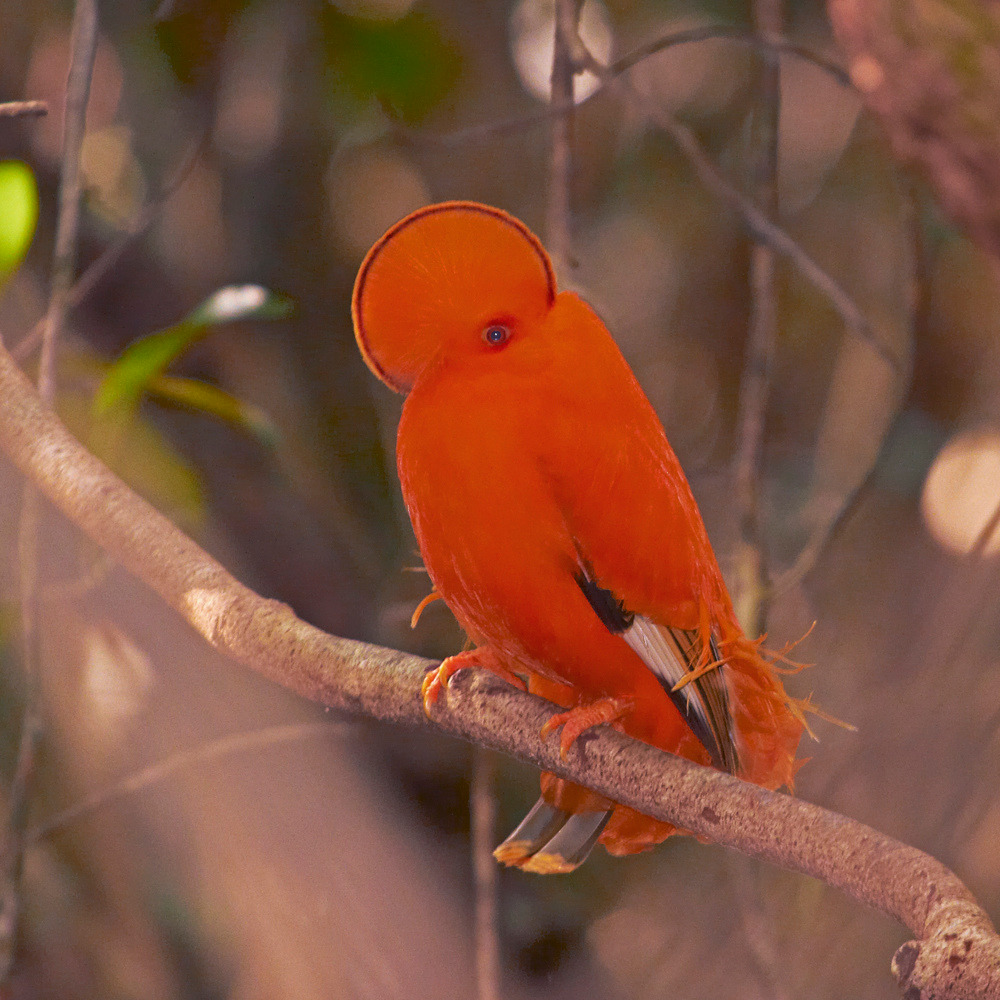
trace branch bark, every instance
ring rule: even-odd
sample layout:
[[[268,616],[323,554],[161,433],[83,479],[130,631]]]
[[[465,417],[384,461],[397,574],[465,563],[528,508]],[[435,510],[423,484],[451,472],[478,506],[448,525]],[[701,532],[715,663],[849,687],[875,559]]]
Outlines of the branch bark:
[[[563,761],[556,741],[542,742],[537,733],[555,707],[477,672],[458,674],[428,720],[421,704],[420,683],[431,662],[405,653],[333,637],[298,619],[287,605],[260,597],[245,586],[128,487],[70,435],[6,352],[0,347],[0,449],[76,525],[155,591],[218,651],[286,687],[329,706],[391,722],[439,729],[576,781],[635,808],[744,853],[820,879],[905,924],[917,938],[898,949],[892,966],[908,999],[994,1000],[1000,993],[1000,942],[986,915],[960,880],[936,859],[850,819],[786,795],[773,793],[634,741],[605,726],[581,738]]]

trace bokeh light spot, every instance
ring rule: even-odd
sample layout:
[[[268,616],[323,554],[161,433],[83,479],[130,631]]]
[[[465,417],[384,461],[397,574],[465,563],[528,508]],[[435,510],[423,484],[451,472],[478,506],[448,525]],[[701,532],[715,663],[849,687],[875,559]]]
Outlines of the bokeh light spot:
[[[925,482],[921,502],[921,511],[929,531],[942,546],[955,553],[968,554],[976,546],[1000,505],[1000,429],[979,429],[956,434],[941,450],[932,465]],[[984,554],[994,554],[1000,551],[1000,532],[994,530],[984,546]]]
[[[551,95],[551,79],[554,44],[555,9],[553,0],[521,0],[512,14],[510,24],[510,40],[512,56],[522,84],[531,94],[547,102]],[[582,7],[579,22],[579,35],[589,51],[600,62],[607,64],[612,50],[613,34],[606,8],[597,0],[587,0]],[[574,99],[578,104],[596,90],[600,81],[591,73],[587,72],[574,77]]]

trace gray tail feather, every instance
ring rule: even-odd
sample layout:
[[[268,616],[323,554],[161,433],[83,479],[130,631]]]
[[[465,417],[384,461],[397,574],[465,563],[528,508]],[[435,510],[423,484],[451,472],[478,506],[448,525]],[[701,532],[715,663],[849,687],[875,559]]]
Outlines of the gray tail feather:
[[[494,855],[502,863],[528,871],[544,874],[570,872],[583,863],[596,843],[613,810],[571,813],[550,805],[541,796],[519,825],[495,850]]]

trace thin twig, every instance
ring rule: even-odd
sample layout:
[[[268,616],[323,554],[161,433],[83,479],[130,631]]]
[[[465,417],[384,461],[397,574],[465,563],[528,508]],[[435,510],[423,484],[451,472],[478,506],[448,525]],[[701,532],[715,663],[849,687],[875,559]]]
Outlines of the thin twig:
[[[894,371],[901,371],[902,363],[876,336],[869,322],[851,296],[787,233],[776,224],[721,173],[702,148],[694,132],[657,104],[647,99],[624,81],[618,68],[622,62],[606,66],[594,57],[575,32],[574,45],[574,61],[576,69],[587,68],[597,77],[603,87],[617,82],[647,116],[672,137],[692,166],[703,184],[741,218],[754,240],[789,258],[808,281],[824,294],[839,314],[850,332],[870,345]],[[568,114],[572,107],[572,103],[558,109],[554,103],[552,110],[560,114]],[[762,42],[758,39],[758,44],[773,46],[773,41],[769,39]],[[668,42],[660,39],[661,50]]]
[[[766,633],[770,594],[767,544],[762,530],[759,503],[763,437],[777,342],[777,300],[775,284],[776,253],[766,242],[754,241],[750,252],[750,321],[739,397],[734,464],[734,514],[737,524],[737,580],[741,583],[735,598],[745,628],[751,636]],[[780,112],[780,65],[776,53],[766,51],[758,73],[758,98],[754,104],[748,157],[750,194],[758,207],[776,224],[780,218],[777,180]],[[753,9],[755,29],[762,39],[779,35],[781,28],[781,0],[754,0]]]
[[[693,131],[668,112],[639,94],[621,78],[624,72],[655,51],[661,51],[671,44],[700,40],[714,35],[727,36],[736,29],[706,28],[683,32],[658,40],[633,60],[632,55],[607,67],[593,57],[577,37],[576,66],[588,69],[598,77],[600,87],[578,104],[583,104],[612,83],[618,83],[625,89],[632,101],[642,106],[644,113],[673,138],[694,169],[702,183],[740,218],[755,240],[770,247],[793,263],[807,280],[829,300],[851,334],[868,343],[894,371],[901,371],[902,363],[876,336],[868,320],[846,290],[811,257],[800,244],[771,220],[724,177],[702,148]],[[433,138],[436,143],[457,144],[514,131],[569,113],[575,105],[554,103],[541,114],[489,125],[476,126]],[[751,44],[802,55],[795,47],[769,40],[750,40]]]
[[[978,561],[983,559],[1000,525],[1000,500],[978,534],[969,552],[969,559]]]
[[[750,253],[750,318],[739,397],[734,465],[734,513],[737,521],[738,609],[749,635],[765,634],[771,598],[768,545],[762,526],[760,490],[765,419],[770,396],[778,331],[778,317],[775,250],[765,242],[754,241]],[[776,52],[765,50],[758,73],[748,153],[750,194],[758,207],[777,224],[780,220],[778,166],[781,105],[780,61]],[[738,880],[735,886],[746,944],[767,996],[780,1000],[786,995],[780,973],[781,967],[771,928],[761,914],[761,891],[755,874],[730,864],[730,877]],[[761,40],[779,36],[782,26],[781,0],[752,0],[754,30]]]
[[[994,1000],[1000,993],[1000,941],[987,916],[958,878],[937,860],[844,816],[783,794],[774,793],[637,742],[603,725],[576,743],[564,760],[555,741],[542,742],[537,734],[557,708],[476,671],[460,672],[427,717],[419,689],[431,662],[402,653],[330,636],[298,619],[287,605],[255,595],[118,478],[73,438],[0,345],[0,449],[69,519],[165,600],[217,651],[300,694],[333,707],[387,721],[441,730],[521,759],[659,819],[790,870],[811,875],[907,925],[918,939],[901,946],[894,963],[897,979],[909,995],[951,1000]]]
[[[97,0],[77,0],[74,16],[71,63],[67,83],[61,172],[58,201],[58,213],[52,265],[52,284],[39,364],[39,392],[44,401],[51,403],[55,393],[55,369],[57,344],[69,306],[69,292],[74,282],[81,192],[80,163],[91,83],[99,33]]]
[[[775,945],[773,923],[764,911],[761,871],[760,866],[749,867],[743,858],[731,856],[727,858],[726,870],[736,898],[736,905],[743,933],[743,940],[757,971],[762,995],[772,1000],[786,1000],[789,995],[785,988],[783,974],[788,966],[781,959],[779,948]]]
[[[909,243],[911,247],[909,285],[906,306],[910,343],[920,343],[928,333],[932,319],[932,251],[925,236],[920,205],[921,195],[916,185],[908,175],[896,172],[895,177],[903,210],[904,226],[910,237]],[[834,509],[821,512],[808,537],[791,564],[774,577],[771,597],[776,598],[802,583],[813,570],[824,552],[835,539],[870,488],[879,468],[877,454],[865,474],[843,491]],[[902,409],[906,394],[901,388],[892,418],[886,421],[882,444]]]
[[[901,371],[902,363],[876,336],[869,322],[853,299],[833,277],[829,274],[786,232],[769,219],[765,213],[732,184],[719,170],[704,151],[694,132],[670,113],[619,79],[619,84],[644,114],[673,138],[705,187],[725,204],[741,219],[755,241],[766,245],[791,260],[806,279],[825,295],[852,334],[867,343],[895,371]],[[612,80],[609,70],[588,52],[585,61],[586,67],[601,80]]]
[[[67,300],[68,308],[75,308],[88,296],[109,271],[116,265],[130,245],[145,233],[156,219],[165,204],[187,179],[204,151],[209,136],[207,132],[194,142],[164,182],[157,193],[145,203],[126,231],[104,249],[87,267],[69,290]],[[27,357],[41,341],[46,321],[44,317],[10,351],[19,362]]]
[[[71,290],[69,302],[72,307],[78,305],[116,264],[130,244],[144,233],[156,219],[165,204],[189,177],[203,154],[210,138],[210,133],[206,131],[190,145],[188,150],[168,176],[157,193],[146,202],[125,233],[115,242],[106,248],[86,269]]]
[[[551,75],[551,103],[565,109],[552,119],[550,175],[547,223],[547,245],[557,263],[569,264],[572,254],[571,213],[571,192],[573,165],[574,83],[576,72],[573,40],[577,34],[577,25],[582,0],[555,0],[553,60]]]
[[[498,898],[499,885],[498,866],[493,857],[496,822],[495,766],[492,752],[474,745],[472,756],[472,773],[470,787],[471,847],[475,893],[475,929],[474,927],[477,1000],[500,1000],[500,964]]]
[[[0,117],[40,117],[48,114],[48,106],[46,102],[37,100],[0,102]]]
[[[0,983],[6,982],[13,964],[21,908],[20,903],[25,845],[24,838],[34,770],[35,755],[41,729],[40,689],[41,673],[39,622],[40,552],[38,542],[42,512],[37,486],[28,480],[22,501],[18,540],[22,661],[25,680],[25,701],[14,777],[11,785],[5,831],[0,918]],[[58,336],[66,315],[68,290],[72,284],[75,263],[80,191],[80,160],[88,100],[98,37],[97,0],[78,0],[74,12],[70,70],[67,83],[58,213],[53,256],[52,283],[38,375],[39,399],[51,406],[55,395],[55,355]]]
[[[780,38],[761,39],[742,27],[717,25],[692,28],[670,33],[648,43],[610,64],[607,68],[607,79],[599,79],[597,87],[577,101],[560,103],[553,100],[544,110],[499,121],[475,125],[442,133],[415,132],[396,123],[397,133],[410,142],[449,146],[459,146],[521,132],[546,123],[575,107],[581,107],[597,97],[613,81],[650,57],[676,46],[716,39],[728,39],[755,49],[765,55],[770,52],[785,54],[810,62],[829,74],[844,87],[851,87],[850,74],[835,62],[805,47]],[[385,107],[386,113],[392,116],[391,108]]]
[[[670,33],[643,45],[610,65],[609,69],[616,75],[620,75],[651,56],[677,45],[713,39],[728,39],[749,46],[766,58],[781,54],[787,54],[816,65],[844,87],[852,87],[849,73],[841,66],[832,60],[803,46],[780,37],[779,32],[751,33],[742,27],[717,25],[698,27]]]
[[[776,574],[772,583],[772,599],[777,599],[804,581],[811,573],[819,561],[821,556],[855,508],[874,472],[874,465],[862,482],[846,496],[832,515],[825,515],[799,551],[791,565]]]
[[[279,725],[218,738],[177,753],[91,794],[28,830],[27,841],[34,845],[110,804],[135,795],[167,780],[181,772],[238,753],[315,738],[341,737],[357,727],[355,722],[322,722]]]

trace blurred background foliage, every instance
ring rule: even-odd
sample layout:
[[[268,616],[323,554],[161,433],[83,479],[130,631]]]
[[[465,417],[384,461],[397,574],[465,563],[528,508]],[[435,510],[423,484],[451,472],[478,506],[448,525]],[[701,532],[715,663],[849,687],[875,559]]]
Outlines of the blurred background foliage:
[[[353,343],[348,302],[364,251],[395,219],[433,199],[472,198],[506,207],[544,235],[551,145],[543,110],[552,50],[551,6],[543,0],[481,4],[400,0],[166,0],[105,6],[88,120],[81,268],[119,254],[78,299],[60,361],[59,408],[76,433],[247,582],[328,631],[440,657],[463,643],[445,608],[434,604],[411,633],[408,617],[428,587],[394,480],[393,441],[400,401],[371,379]],[[472,996],[467,746],[355,720],[317,728],[322,713],[216,659],[157,601],[52,515],[45,536],[44,741],[24,888],[27,916],[9,996],[177,998]],[[1000,499],[1000,305],[995,264],[938,210],[919,180],[900,172],[881,127],[831,72],[791,53],[781,57],[779,221],[865,311],[881,350],[848,334],[833,307],[785,260],[777,268],[778,339],[759,481],[761,536],[771,577],[769,645],[778,648],[818,624],[795,654],[817,665],[788,683],[859,729],[821,728],[796,790],[941,857],[1000,918],[1000,650],[997,539],[983,534]],[[499,905],[505,994],[514,997],[895,997],[888,962],[905,931],[812,882],[680,838],[624,862],[599,854],[575,875],[551,879],[503,872]],[[691,479],[721,561],[744,602],[732,499],[732,465],[750,298],[747,234],[625,88],[605,87],[576,112],[572,260],[559,262],[561,283],[581,291],[604,316],[658,411]],[[48,118],[0,122],[0,157],[29,164],[38,185],[38,231],[24,264],[7,277],[0,305],[2,337],[31,368],[47,294],[71,9],[0,0],[0,97],[48,100]],[[744,189],[759,70],[754,49],[728,38],[670,48],[637,64],[627,86],[688,124],[729,177]],[[256,283],[295,303],[293,315],[264,323],[247,318],[201,330],[109,445],[92,408],[109,363],[135,339],[180,325],[222,285]],[[596,56],[613,59],[664,34],[708,23],[750,28],[750,9],[730,0],[590,0],[581,31]],[[5,547],[0,762],[10,775],[21,694],[15,652],[18,477],[3,465],[0,528]],[[788,37],[837,59],[822,4],[799,0],[785,6]],[[34,217],[31,173],[0,164],[0,229]],[[532,771],[503,761],[497,785],[503,833],[537,794]],[[179,752],[180,766],[136,792],[115,783]],[[261,729],[239,752],[210,753],[219,737]],[[61,812],[107,786],[122,794],[60,820]],[[594,90],[595,78],[579,78],[577,97]]]

